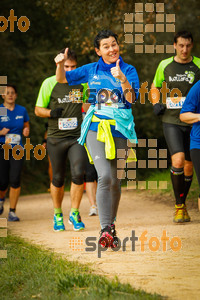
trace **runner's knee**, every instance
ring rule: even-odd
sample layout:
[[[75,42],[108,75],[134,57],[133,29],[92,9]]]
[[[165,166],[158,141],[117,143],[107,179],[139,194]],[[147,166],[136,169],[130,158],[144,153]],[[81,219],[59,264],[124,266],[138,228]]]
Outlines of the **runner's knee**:
[[[3,180],[0,184],[0,191],[5,191],[8,187],[8,182],[7,181],[3,182]]]
[[[193,165],[191,161],[185,161],[184,167],[184,171],[185,175],[187,175],[188,176],[193,174]]]
[[[99,175],[98,179],[98,183],[99,187],[111,186],[112,182],[112,178],[110,173],[104,172],[103,173]]]
[[[59,188],[63,186],[64,184],[64,180],[63,176],[58,175],[54,175],[52,180],[52,184],[56,187]]]
[[[20,186],[20,180],[16,180],[18,181],[10,182],[10,187],[11,187],[15,189],[19,188]]]
[[[113,178],[112,181],[112,189],[116,190],[117,192],[117,190],[120,191],[120,180],[117,178]]]
[[[72,181],[74,184],[81,185],[84,183],[84,174],[81,170],[80,172],[78,172],[74,174],[72,174]]]
[[[15,189],[20,187],[20,177],[19,173],[18,176],[15,176],[15,174],[11,174],[10,177],[10,187],[14,188]]]
[[[179,154],[176,154],[172,155],[172,166],[176,168],[183,168],[184,166],[185,157],[184,154],[180,155]]]

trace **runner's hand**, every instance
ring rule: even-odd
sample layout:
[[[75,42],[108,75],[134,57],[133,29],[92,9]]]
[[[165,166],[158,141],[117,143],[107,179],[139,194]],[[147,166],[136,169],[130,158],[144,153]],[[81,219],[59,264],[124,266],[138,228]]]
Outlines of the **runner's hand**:
[[[156,103],[153,107],[153,111],[155,115],[160,116],[158,115],[163,115],[166,108],[162,103]]]
[[[117,78],[121,81],[123,82],[126,81],[126,77],[125,76],[121,70],[119,65],[120,61],[120,59],[118,59],[116,63],[116,67],[111,68],[111,73],[113,76],[113,77]]]
[[[9,129],[4,127],[0,132],[0,135],[5,135],[11,130]]]
[[[50,114],[51,118],[57,118],[61,117],[62,113],[62,111],[65,109],[61,107],[58,107],[53,110],[51,110]]]
[[[54,59],[55,63],[58,64],[62,63],[63,62],[67,59],[68,55],[68,48],[66,48],[64,53],[59,53]]]
[[[47,146],[47,142],[42,141],[42,145],[46,150]]]
[[[23,133],[24,137],[28,137],[30,132],[30,131],[29,127],[25,127],[23,130]]]

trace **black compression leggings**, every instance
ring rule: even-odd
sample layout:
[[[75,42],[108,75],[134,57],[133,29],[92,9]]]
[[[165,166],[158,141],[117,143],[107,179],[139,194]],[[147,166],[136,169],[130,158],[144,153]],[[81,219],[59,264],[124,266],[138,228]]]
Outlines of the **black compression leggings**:
[[[86,167],[84,179],[85,182],[93,182],[98,180],[97,177],[97,172],[94,166],[94,164],[90,164],[89,160],[87,157],[86,166]]]
[[[182,126],[173,124],[163,123],[163,130],[167,145],[169,149],[170,153],[171,156],[179,152],[184,152],[185,154],[185,160],[190,161],[191,161],[190,154],[190,135],[191,127],[187,126]]]
[[[52,182],[55,187],[59,187],[63,186],[64,182],[65,175],[66,159],[68,157],[70,163],[71,175],[71,179],[74,184],[80,185],[84,183],[85,162],[87,161],[87,154],[84,147],[77,143],[77,139],[64,138],[60,139],[54,138],[47,138],[47,148],[51,163],[52,164],[53,176]]]
[[[12,150],[10,148],[9,153],[9,160],[5,160],[4,157],[4,149],[1,148],[0,151],[0,189],[1,191],[5,191],[8,187],[9,184],[11,187],[16,189],[16,188],[20,187],[20,177],[22,169],[23,163],[23,158],[19,160],[15,159],[12,154]]]

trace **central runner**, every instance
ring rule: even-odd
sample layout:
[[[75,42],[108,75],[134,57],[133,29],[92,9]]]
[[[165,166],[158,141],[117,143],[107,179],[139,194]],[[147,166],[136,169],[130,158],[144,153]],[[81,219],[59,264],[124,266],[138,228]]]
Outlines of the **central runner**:
[[[118,243],[114,222],[116,218],[119,203],[121,194],[121,181],[117,173],[117,153],[119,149],[123,149],[126,154],[128,149],[127,141],[128,139],[137,144],[137,139],[134,127],[134,122],[132,112],[132,103],[138,98],[139,81],[136,69],[132,66],[125,63],[119,55],[119,46],[116,34],[109,30],[101,30],[95,38],[94,43],[95,51],[100,58],[97,62],[85,65],[70,72],[64,72],[64,62],[67,55],[68,49],[63,53],[58,54],[55,59],[57,65],[56,74],[56,78],[58,82],[71,85],[88,82],[90,94],[89,101],[92,104],[86,115],[82,124],[81,135],[78,142],[82,145],[86,144],[90,156],[93,161],[98,174],[97,200],[101,229],[99,243],[104,247],[116,247]],[[127,155],[125,154],[124,163]]]

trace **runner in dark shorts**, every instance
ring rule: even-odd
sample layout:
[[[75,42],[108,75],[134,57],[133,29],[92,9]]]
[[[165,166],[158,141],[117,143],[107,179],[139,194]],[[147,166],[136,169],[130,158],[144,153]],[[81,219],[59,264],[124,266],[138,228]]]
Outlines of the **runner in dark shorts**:
[[[189,138],[191,127],[191,125],[180,121],[179,117],[180,111],[187,95],[192,86],[200,79],[200,59],[194,56],[191,56],[191,51],[193,47],[193,38],[191,32],[183,31],[177,33],[174,38],[174,47],[176,51],[176,55],[164,60],[160,62],[155,75],[151,89],[151,93],[155,95],[153,89],[158,88],[158,89],[162,88],[163,82],[166,82],[171,96],[166,98],[166,103],[158,103],[159,100],[154,99],[154,113],[157,115],[162,115],[163,129],[167,144],[170,152],[172,164],[171,169],[171,179],[176,200],[175,209],[175,215],[173,221],[177,223],[189,222],[190,218],[188,214],[185,201],[192,181],[193,173],[193,168],[190,156],[189,147]],[[174,97],[178,95],[175,99]]]
[[[42,83],[36,104],[35,111],[36,115],[41,117],[48,118],[47,149],[51,162],[53,173],[53,177],[51,185],[51,192],[54,208],[54,231],[61,231],[65,230],[64,222],[63,221],[62,204],[64,193],[64,185],[66,161],[67,157],[69,159],[71,172],[71,188],[70,192],[71,200],[71,209],[68,223],[73,224],[73,229],[77,231],[85,228],[85,226],[81,219],[79,212],[79,208],[84,189],[84,181],[85,163],[87,156],[84,147],[78,144],[77,140],[80,135],[80,132],[82,120],[82,97],[83,85],[81,84],[70,86],[67,84],[61,84],[56,81],[56,77],[53,76],[48,78]],[[76,68],[77,62],[76,54],[73,51],[69,51],[68,56],[65,61],[64,65],[65,71],[69,72]]]

